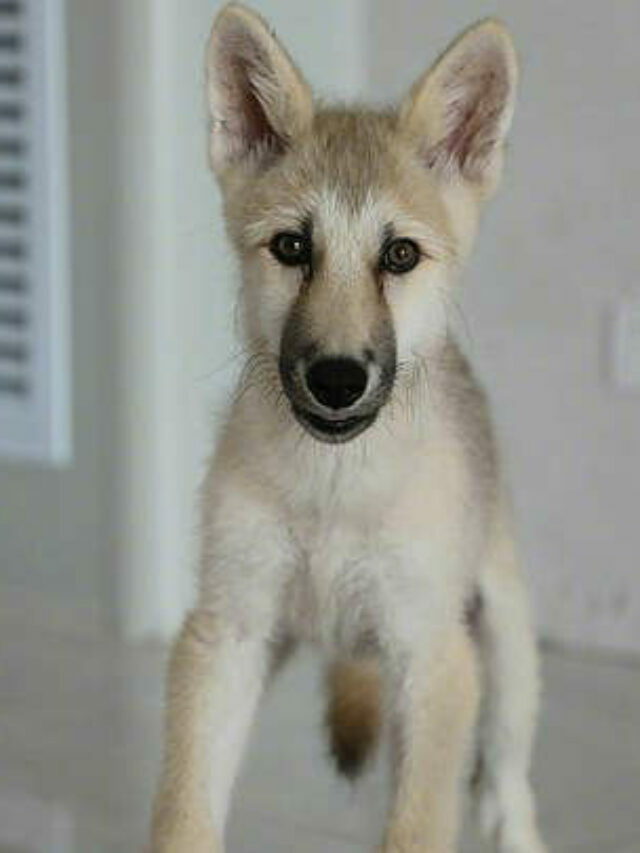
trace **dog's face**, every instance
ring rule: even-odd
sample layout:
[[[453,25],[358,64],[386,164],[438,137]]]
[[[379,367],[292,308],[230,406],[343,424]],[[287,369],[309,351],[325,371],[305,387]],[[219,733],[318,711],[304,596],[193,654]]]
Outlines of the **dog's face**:
[[[495,186],[499,172],[502,142],[510,120],[516,71],[511,43],[502,27],[490,21],[468,32],[415,87],[398,110],[382,111],[315,108],[308,87],[282,47],[258,16],[236,3],[222,10],[214,24],[208,56],[209,94],[212,116],[211,158],[224,193],[229,231],[242,261],[245,329],[250,349],[277,363],[279,380],[295,417],[314,438],[333,443],[351,440],[373,423],[398,382],[438,347],[446,337],[448,305],[457,267],[471,246],[480,205]]]
[[[397,371],[445,333],[444,291],[453,257],[448,217],[435,181],[414,159],[396,132],[390,116],[340,111],[318,111],[309,130],[290,151],[233,198],[231,220],[241,225],[234,237],[245,266],[245,313],[250,341],[259,341],[278,361],[280,378],[295,416],[308,431],[321,440],[333,442],[350,440],[372,423],[392,391]]]

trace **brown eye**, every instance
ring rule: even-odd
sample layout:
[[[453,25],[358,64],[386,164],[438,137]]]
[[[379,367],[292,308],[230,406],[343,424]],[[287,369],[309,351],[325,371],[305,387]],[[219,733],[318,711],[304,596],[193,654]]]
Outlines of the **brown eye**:
[[[311,260],[311,242],[309,238],[302,234],[291,232],[280,232],[273,237],[269,245],[269,248],[273,256],[282,264],[288,266],[299,266],[308,265]]]
[[[407,238],[398,238],[390,241],[383,249],[380,259],[380,266],[381,270],[396,274],[401,274],[406,273],[414,269],[419,262],[421,257],[421,253],[418,246],[414,241]]]

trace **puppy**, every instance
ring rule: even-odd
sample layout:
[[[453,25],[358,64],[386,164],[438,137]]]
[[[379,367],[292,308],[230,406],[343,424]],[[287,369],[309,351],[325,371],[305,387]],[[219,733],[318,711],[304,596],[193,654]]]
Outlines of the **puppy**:
[[[460,268],[470,252],[482,207],[498,185],[504,142],[514,108],[517,68],[511,37],[500,23],[488,20],[466,31],[418,81],[398,107],[382,110],[325,106],[314,102],[309,86],[265,21],[246,7],[232,2],[215,19],[207,53],[211,164],[222,191],[229,237],[241,264],[241,302],[247,362],[203,486],[199,598],[176,641],[169,670],[165,764],[156,800],[152,832],[152,853],[220,853],[230,795],[252,718],[269,679],[298,643],[315,643],[327,661],[329,742],[338,770],[354,778],[366,764],[384,728],[393,742],[394,788],[382,849],[386,853],[451,853],[455,851],[462,791],[471,779],[482,827],[499,853],[543,853],[528,776],[538,694],[536,653],[525,587],[514,551],[505,496],[485,397],[450,331],[448,315]]]

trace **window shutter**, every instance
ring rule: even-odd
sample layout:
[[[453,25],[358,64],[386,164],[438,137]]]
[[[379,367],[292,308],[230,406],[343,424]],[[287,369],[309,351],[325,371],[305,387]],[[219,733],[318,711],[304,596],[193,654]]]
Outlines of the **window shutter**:
[[[63,0],[0,0],[0,453],[4,456],[56,463],[63,463],[70,455],[70,439],[68,216],[66,97]]]

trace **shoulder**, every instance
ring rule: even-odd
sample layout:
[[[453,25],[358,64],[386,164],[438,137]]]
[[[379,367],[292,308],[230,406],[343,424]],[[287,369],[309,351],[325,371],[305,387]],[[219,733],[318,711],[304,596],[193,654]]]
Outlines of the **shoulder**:
[[[471,364],[457,342],[453,338],[449,338],[437,358],[438,393],[447,423],[447,428],[453,431],[462,446],[463,451],[473,466],[474,472],[493,493],[497,489],[499,474],[499,457],[487,395],[481,383],[476,376]]]

